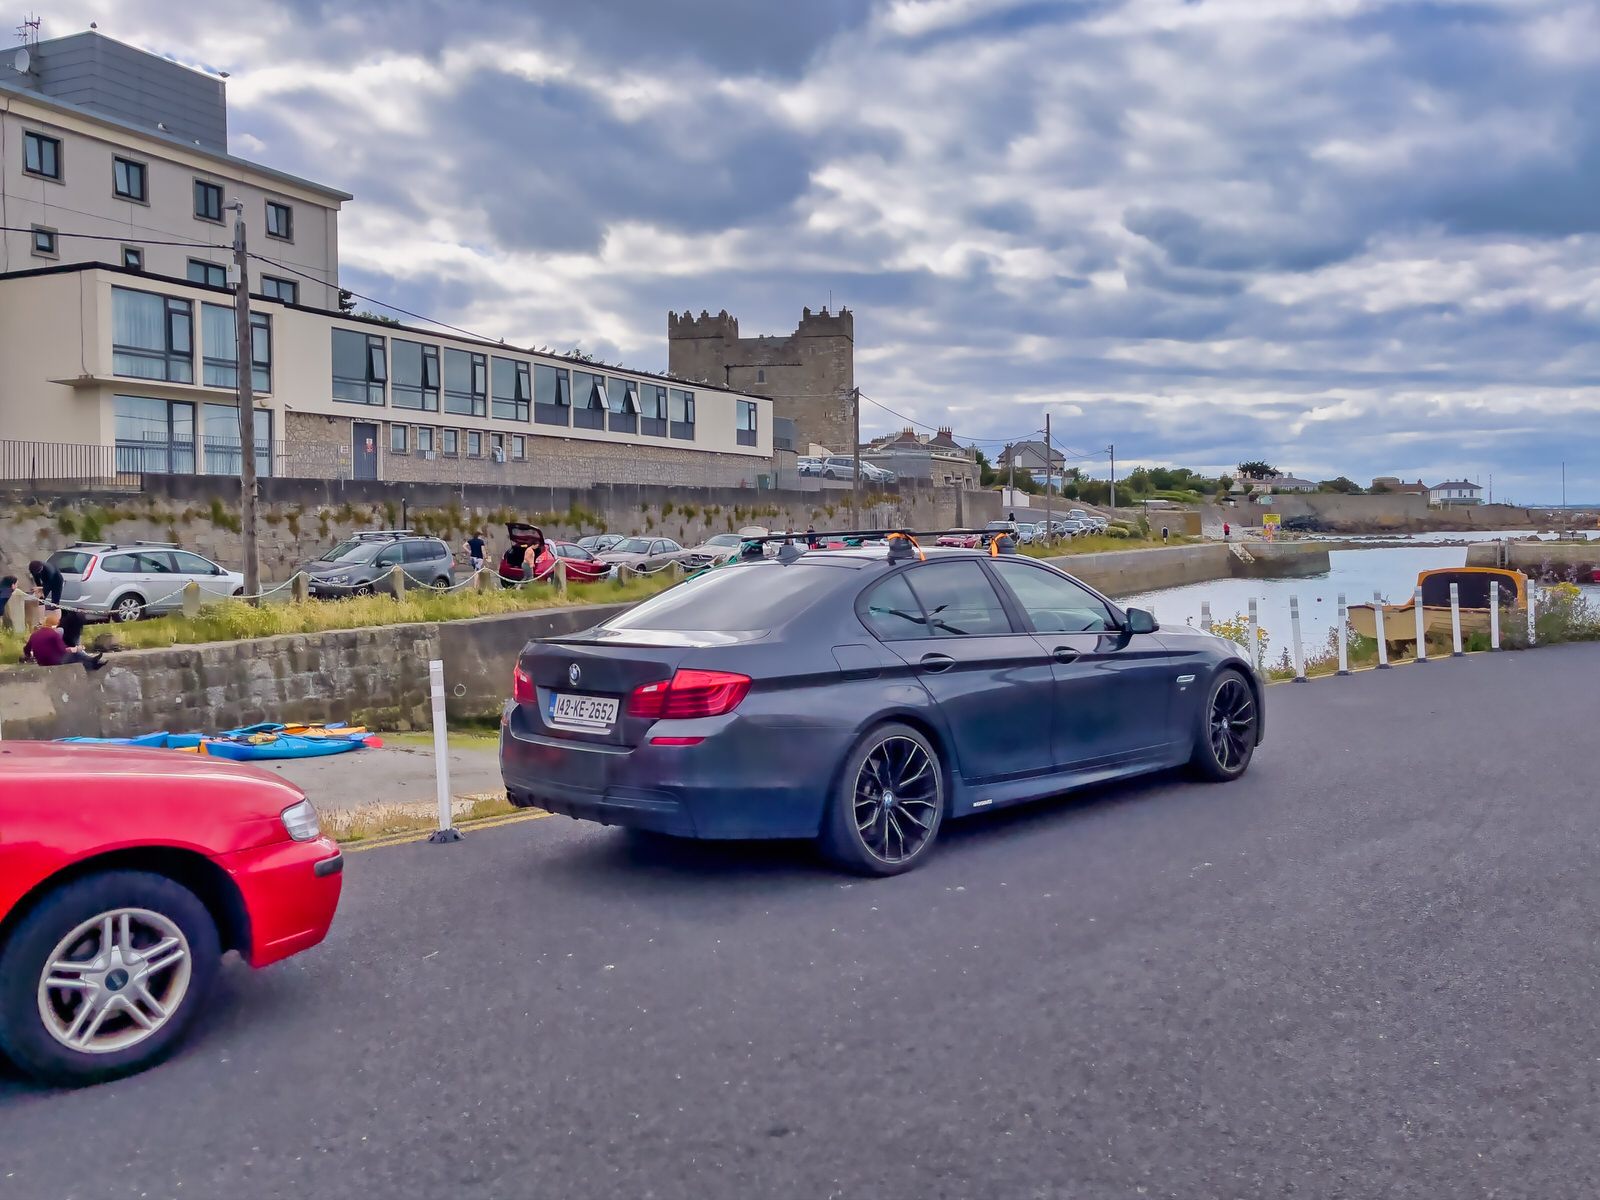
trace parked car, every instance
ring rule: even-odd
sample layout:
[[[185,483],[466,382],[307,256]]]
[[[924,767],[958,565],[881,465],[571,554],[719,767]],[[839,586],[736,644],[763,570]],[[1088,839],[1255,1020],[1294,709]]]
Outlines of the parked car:
[[[833,480],[855,480],[855,460],[849,456],[831,456],[821,461],[821,468],[819,472],[823,478]],[[860,473],[862,481],[886,483],[895,481],[896,473],[872,463],[862,460]]]
[[[243,595],[243,574],[228,570],[202,556],[167,543],[145,542],[117,543],[76,543],[51,555],[47,561],[63,573],[62,603],[86,610],[88,616],[101,615],[121,623],[181,610],[183,589],[193,580],[206,598],[217,599]]]
[[[1148,611],[1125,610],[1047,563],[1018,555],[913,547],[897,539],[887,549],[824,551],[737,563],[698,576],[586,631],[532,641],[521,651],[502,718],[500,761],[510,800],[580,818],[696,838],[817,838],[836,863],[862,873],[888,876],[925,859],[946,819],[1058,794],[1090,782],[1188,764],[1204,779],[1229,780],[1243,775],[1262,736],[1262,684],[1235,644],[1186,625],[1162,631]]]
[[[807,456],[797,459],[797,473],[801,476],[822,476],[824,469],[824,460],[818,457]]]
[[[568,582],[593,582],[607,578],[612,570],[611,565],[602,561],[590,551],[574,543],[562,542],[549,542],[550,550],[565,562]]]
[[[720,564],[735,556],[738,552],[743,540],[738,533],[724,533],[711,536],[698,545],[681,550],[675,557],[687,570],[698,570],[708,566]]]
[[[300,789],[267,771],[239,763],[170,751],[118,746],[6,741],[0,780],[0,1048],[21,1070],[57,1085],[90,1083],[138,1071],[175,1049],[206,1001],[223,953],[236,949],[251,966],[262,967],[317,945],[327,933],[340,896],[343,861],[337,844],[320,834],[317,813]]]
[[[639,537],[624,539],[608,550],[599,554],[600,560],[614,567],[623,565],[642,570],[652,570],[670,563],[684,549],[672,539]]]
[[[364,531],[354,535],[301,567],[310,577],[310,594],[321,599],[372,593],[375,584],[395,566],[402,566],[408,586],[444,589],[452,585],[454,560],[450,548],[440,539],[415,535],[408,531]]]
[[[1072,520],[1083,521],[1087,520],[1089,516],[1086,510],[1079,508],[1075,508],[1068,511],[1067,518]]]
[[[888,483],[895,482],[897,478],[896,472],[873,463],[862,461],[862,480],[877,483]]]
[[[624,540],[624,536],[615,534],[601,534],[599,535],[589,535],[579,538],[575,544],[595,554],[600,554],[610,549],[620,542]]]

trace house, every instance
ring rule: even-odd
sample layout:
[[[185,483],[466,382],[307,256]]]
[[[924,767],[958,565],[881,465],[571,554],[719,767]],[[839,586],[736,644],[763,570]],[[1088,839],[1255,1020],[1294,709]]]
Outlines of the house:
[[[1393,494],[1406,494],[1427,495],[1430,489],[1419,480],[1413,483],[1406,483],[1395,477],[1375,477],[1371,482],[1371,488],[1375,491],[1381,490]]]
[[[1044,482],[1047,471],[1058,478],[1064,469],[1065,459],[1063,454],[1051,448],[1047,450],[1045,443],[1038,440],[1026,440],[1005,446],[998,457],[995,470],[1003,475],[1014,469],[1026,473],[1039,482]]]
[[[979,486],[979,469],[974,455],[954,442],[947,428],[932,437],[917,434],[908,426],[896,435],[877,439],[862,454],[862,460],[894,472],[898,480],[924,482],[936,486],[949,486],[970,490]]]
[[[1266,481],[1271,490],[1286,492],[1314,492],[1318,490],[1318,484],[1308,480],[1291,476],[1281,475]]]
[[[1476,484],[1465,480],[1446,482],[1434,485],[1428,489],[1429,504],[1434,505],[1477,505],[1482,503],[1482,488]]]

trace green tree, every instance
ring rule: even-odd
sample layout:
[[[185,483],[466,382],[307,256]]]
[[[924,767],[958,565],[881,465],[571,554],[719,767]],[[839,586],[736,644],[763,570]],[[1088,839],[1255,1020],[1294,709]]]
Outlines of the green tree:
[[[1344,476],[1340,476],[1330,480],[1325,480],[1319,483],[1319,491],[1352,494],[1359,494],[1362,489],[1351,480]]]
[[[1275,467],[1261,460],[1252,460],[1239,464],[1239,472],[1248,479],[1261,480],[1276,476],[1279,472]]]

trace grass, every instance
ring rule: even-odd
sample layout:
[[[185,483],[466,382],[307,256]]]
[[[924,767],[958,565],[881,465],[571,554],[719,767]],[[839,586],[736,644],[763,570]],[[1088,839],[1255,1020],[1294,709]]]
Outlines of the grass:
[[[375,802],[349,809],[319,812],[322,831],[344,845],[380,837],[429,831],[438,826],[438,808],[434,801],[418,802]],[[452,801],[452,820],[457,824],[521,812],[508,801],[503,793],[482,793],[454,797]]]
[[[493,731],[478,728],[452,729],[448,731],[448,747],[453,750],[484,750],[497,753],[499,744],[498,725]],[[386,747],[432,752],[433,747],[433,735],[431,731],[409,731],[381,734]]]
[[[83,640],[90,645],[109,628],[121,649],[141,649],[401,624],[443,622],[497,614],[559,607],[639,601],[666,589],[674,581],[669,571],[624,583],[616,580],[570,586],[565,600],[546,587],[436,593],[426,588],[408,592],[402,601],[381,595],[254,606],[231,600],[203,608],[194,621],[175,616],[112,626],[89,626]],[[0,662],[16,663],[20,657],[24,638],[8,630],[0,632]]]

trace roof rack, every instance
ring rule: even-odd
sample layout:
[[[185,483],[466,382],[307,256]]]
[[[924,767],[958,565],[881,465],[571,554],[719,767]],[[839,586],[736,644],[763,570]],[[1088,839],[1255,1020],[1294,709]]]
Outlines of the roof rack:
[[[371,530],[354,531],[350,536],[356,540],[387,538],[391,538],[414,535],[414,529],[407,528],[405,529]]]
[[[978,545],[988,544],[992,556],[1017,553],[1015,536],[1003,530],[965,529],[956,528],[927,531],[917,531],[901,527],[840,531],[790,531],[742,538],[739,560],[752,560],[764,557],[766,543],[779,543],[778,560],[786,565],[801,556],[797,544],[807,545],[825,539],[831,541],[844,540],[848,546],[858,547],[870,540],[882,540],[888,543],[888,555],[891,562],[917,557],[926,558],[917,539],[951,535],[970,536],[979,539]]]

